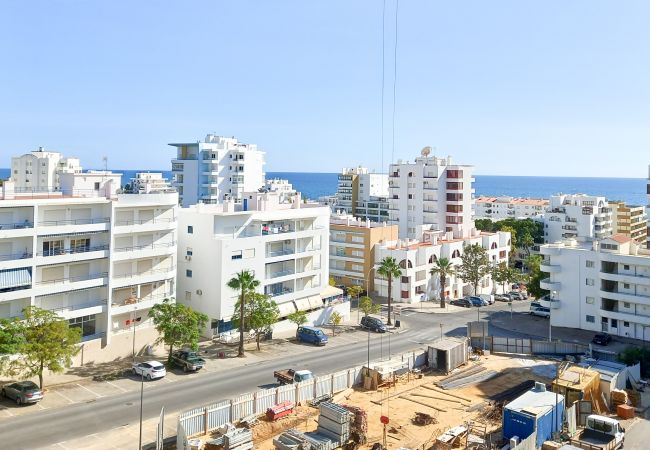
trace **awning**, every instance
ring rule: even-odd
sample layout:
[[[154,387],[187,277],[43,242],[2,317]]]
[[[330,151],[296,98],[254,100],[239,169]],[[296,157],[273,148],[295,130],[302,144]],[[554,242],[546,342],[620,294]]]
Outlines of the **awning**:
[[[79,236],[90,235],[95,234],[108,233],[108,230],[95,230],[97,231],[77,232],[65,232],[57,233],[39,234],[39,237],[51,237],[64,236],[62,235],[69,236]]]
[[[315,295],[310,297],[309,298],[310,305],[312,309],[315,309],[323,307],[323,302],[320,296],[319,295]]]
[[[292,313],[296,311],[294,304],[292,301],[288,301],[290,302],[286,302],[278,304],[279,313],[279,317],[282,318],[287,316]]]
[[[32,277],[29,269],[25,268],[20,268],[18,269],[12,269],[8,270],[0,271],[0,289],[8,289],[16,287],[31,286]]]
[[[307,296],[307,298],[303,298],[301,299],[295,300],[295,304],[298,311],[306,311],[312,309],[310,302],[310,300]]]
[[[333,286],[327,286],[320,294],[321,299],[325,299],[333,297],[337,297],[343,295],[343,291],[340,289]]]

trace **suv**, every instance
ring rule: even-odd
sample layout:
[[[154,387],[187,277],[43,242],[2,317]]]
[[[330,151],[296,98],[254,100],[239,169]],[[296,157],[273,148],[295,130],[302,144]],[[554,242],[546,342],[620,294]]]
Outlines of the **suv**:
[[[368,316],[364,316],[361,320],[360,324],[362,328],[371,330],[371,331],[383,333],[387,331],[387,327],[380,319],[373,317]]]
[[[470,308],[474,305],[468,299],[462,298],[464,299],[450,300],[449,304],[462,307]]]
[[[481,297],[471,296],[467,296],[469,297],[465,297],[472,305],[476,307],[487,306],[487,302],[480,298]]]
[[[610,341],[611,343],[612,337],[607,333],[598,333],[593,337],[592,342],[593,343],[600,345],[606,346]]]
[[[326,345],[328,341],[328,337],[319,329],[314,327],[306,326],[299,326],[296,332],[296,338],[298,342],[302,342],[311,343],[315,345]]]
[[[530,314],[533,315],[546,318],[550,318],[550,308],[546,307],[540,307],[542,306],[538,307],[531,307]]]

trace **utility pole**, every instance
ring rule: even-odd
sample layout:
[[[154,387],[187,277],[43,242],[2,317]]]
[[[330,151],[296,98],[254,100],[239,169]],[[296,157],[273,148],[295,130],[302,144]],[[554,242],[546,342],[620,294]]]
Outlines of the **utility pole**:
[[[139,432],[139,444],[138,449],[141,450],[142,448],[142,432],[143,410],[143,399],[144,377],[144,371],[141,371],[141,382],[140,403],[140,411]]]

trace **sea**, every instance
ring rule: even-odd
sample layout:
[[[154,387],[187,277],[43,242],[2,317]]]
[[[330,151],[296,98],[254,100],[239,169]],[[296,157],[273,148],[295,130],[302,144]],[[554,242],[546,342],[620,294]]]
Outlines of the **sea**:
[[[642,178],[619,178],[573,177],[518,176],[475,175],[475,182],[474,186],[476,196],[505,196],[535,198],[549,198],[552,194],[563,193],[582,193],[593,195],[603,196],[610,200],[622,200],[631,205],[648,205],[647,191],[647,180]],[[289,180],[297,191],[301,192],[304,198],[317,199],[322,196],[333,195],[336,191],[338,173],[277,172],[267,172],[267,178],[281,178]],[[171,171],[157,170],[130,170],[112,169],[112,171],[123,174],[123,184],[134,177],[136,172],[162,172],[164,177],[171,179]],[[0,168],[0,179],[7,179],[10,175],[10,168]]]

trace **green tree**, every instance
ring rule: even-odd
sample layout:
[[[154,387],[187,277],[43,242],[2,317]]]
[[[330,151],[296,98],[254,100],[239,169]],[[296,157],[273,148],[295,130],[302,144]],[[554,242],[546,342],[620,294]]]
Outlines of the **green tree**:
[[[490,273],[491,267],[487,251],[479,244],[473,244],[471,245],[465,246],[463,254],[461,256],[461,265],[456,268],[457,275],[465,282],[471,284],[475,295],[478,294],[478,285],[484,277]]]
[[[359,297],[364,290],[361,286],[357,285],[353,285],[347,288],[348,295],[352,296],[351,297],[359,299]]]
[[[208,321],[208,316],[204,314],[194,310],[188,306],[174,302],[166,297],[163,302],[155,305],[151,308],[148,314],[153,320],[154,325],[160,336],[156,341],[156,344],[162,343],[169,346],[168,361],[169,363],[174,349],[186,345],[190,346],[193,350],[197,350],[200,336],[200,329],[204,327]]]
[[[531,249],[535,243],[532,235],[527,231],[522,236],[520,242],[521,247],[525,252],[527,257],[530,257],[530,253]]]
[[[475,220],[475,227],[479,230],[490,232],[498,231],[497,230],[497,223],[494,222],[490,219],[484,218],[480,218]]]
[[[343,317],[338,311],[334,311],[330,316],[330,322],[332,323],[333,327],[333,335],[336,335],[336,327],[342,323]]]
[[[21,330],[21,322],[17,319],[10,319],[0,318],[0,355],[9,355],[19,353],[20,348],[24,341],[24,336]]]
[[[359,301],[359,308],[364,314],[365,317],[371,314],[378,314],[381,309],[380,305],[374,303],[370,297],[364,295]]]
[[[443,257],[439,259],[435,260],[434,267],[430,270],[430,274],[433,275],[438,274],[440,281],[440,307],[443,308],[445,307],[445,291],[447,278],[454,274],[455,270],[452,262],[448,259]]]
[[[255,292],[250,295],[246,304],[245,318],[244,322],[246,325],[244,330],[254,332],[257,346],[257,350],[260,350],[260,339],[262,335],[267,333],[272,330],[272,325],[276,323],[279,317],[279,309],[276,303],[272,300],[270,296]],[[240,310],[241,302],[237,301],[233,315],[234,319],[234,325],[239,328],[239,324],[241,315]]]
[[[288,320],[293,323],[298,327],[299,327],[307,322],[307,317],[305,311],[296,311],[294,312],[289,314],[287,317]]]
[[[514,227],[510,226],[504,226],[498,231],[509,232],[511,236],[510,239],[510,250],[509,257],[511,262],[515,260],[517,255],[517,251],[518,239],[517,231]]]
[[[634,346],[631,346],[624,349],[619,355],[620,360],[627,365],[634,365],[640,362],[641,368],[641,372],[642,376],[647,376],[650,372],[650,348]]]
[[[260,284],[259,280],[257,280],[252,272],[248,270],[242,270],[227,283],[228,287],[239,292],[239,301],[244,307],[240,308],[239,329],[240,339],[239,344],[238,357],[245,357],[244,344],[244,334],[245,322],[244,315],[245,309],[246,297],[253,294],[255,290]]]
[[[537,298],[539,298],[549,293],[548,291],[541,288],[539,282],[549,275],[541,271],[540,267],[543,259],[540,255],[532,255],[526,259],[525,263],[529,271],[529,279],[527,285],[527,292]]]
[[[501,284],[504,294],[507,290],[507,285],[519,279],[517,270],[511,267],[505,262],[502,262],[492,268],[492,278],[495,283]]]
[[[401,270],[394,257],[384,257],[380,263],[377,269],[377,273],[384,278],[386,278],[388,283],[388,318],[387,325],[392,325],[391,318],[392,282],[393,278],[401,276]]]
[[[23,309],[23,319],[19,324],[13,323],[14,331],[20,335],[18,347],[21,358],[11,363],[11,372],[26,377],[38,376],[40,389],[43,389],[43,373],[45,369],[55,373],[60,373],[72,365],[72,359],[80,350],[79,344],[81,337],[81,329],[77,327],[70,327],[68,322],[53,312],[32,306]]]

